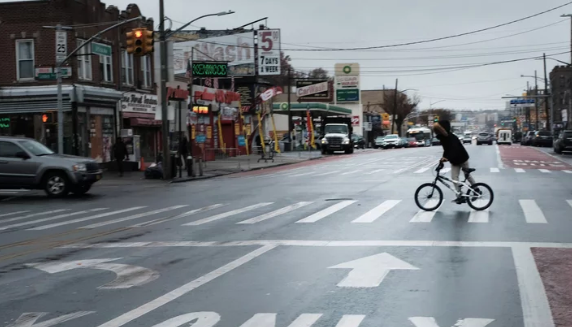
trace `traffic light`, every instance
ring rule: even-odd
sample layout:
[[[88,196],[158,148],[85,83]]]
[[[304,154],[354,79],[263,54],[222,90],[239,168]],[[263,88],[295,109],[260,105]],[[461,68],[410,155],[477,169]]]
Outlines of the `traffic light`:
[[[54,123],[53,117],[53,113],[47,112],[49,113],[46,113],[42,114],[41,119],[42,119],[42,123]]]
[[[435,116],[434,118],[434,122],[438,122],[439,120],[439,116]]]
[[[144,32],[145,28],[134,28],[131,32],[127,32],[126,35],[127,40],[126,41],[127,49],[127,53],[137,55],[135,56],[140,56],[144,54]]]
[[[517,122],[517,117],[513,117],[513,122]]]
[[[155,52],[154,51],[154,31],[146,29],[144,29],[143,34],[143,39],[144,37],[143,43],[144,51],[144,55]]]

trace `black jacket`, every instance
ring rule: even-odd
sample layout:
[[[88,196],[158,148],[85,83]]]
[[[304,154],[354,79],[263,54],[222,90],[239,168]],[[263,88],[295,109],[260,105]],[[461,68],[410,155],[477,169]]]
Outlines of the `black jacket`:
[[[439,123],[435,123],[434,127],[436,130],[440,130],[442,134],[437,134],[436,138],[437,137],[440,141],[443,148],[444,152],[442,156],[447,159],[448,159],[451,164],[457,166],[462,164],[469,160],[469,156],[466,150],[463,145],[460,141],[455,135],[451,133],[450,129],[450,125],[449,121],[440,121]],[[444,130],[447,136],[442,135]]]
[[[126,146],[124,142],[116,142],[113,146],[113,152],[115,160],[122,160],[127,159],[128,153],[127,147]]]

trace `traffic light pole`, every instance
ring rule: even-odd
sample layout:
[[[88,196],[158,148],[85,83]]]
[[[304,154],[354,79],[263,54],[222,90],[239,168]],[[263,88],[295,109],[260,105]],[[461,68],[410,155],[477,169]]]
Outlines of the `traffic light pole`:
[[[168,106],[166,92],[166,82],[168,77],[167,66],[167,50],[164,13],[164,0],[160,0],[159,8],[160,12],[159,15],[160,23],[159,27],[160,45],[160,83],[162,126],[162,138],[163,168],[163,179],[171,179],[170,153],[169,144],[169,131]]]
[[[55,69],[57,81],[57,98],[58,120],[58,153],[63,155],[63,139],[64,141],[63,132],[63,104],[61,66],[66,62],[81,49],[91,43],[92,41],[108,31],[120,26],[134,21],[143,19],[143,15],[138,17],[123,21],[105,29],[97,33],[91,37],[89,39],[74,50],[61,61],[56,63]],[[70,28],[64,28],[59,24],[56,26],[44,26],[44,28],[55,28],[57,32],[66,29],[72,29]]]

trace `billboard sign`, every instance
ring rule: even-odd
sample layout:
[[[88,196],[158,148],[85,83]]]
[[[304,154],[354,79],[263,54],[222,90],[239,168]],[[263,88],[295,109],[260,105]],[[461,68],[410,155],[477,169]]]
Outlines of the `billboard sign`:
[[[329,86],[327,81],[319,83],[308,85],[307,86],[297,87],[296,93],[298,97],[302,97],[316,94],[321,93],[325,93],[327,94],[329,87]]]
[[[336,103],[341,102],[360,102],[360,91],[359,87],[360,75],[360,67],[358,63],[339,63],[335,65],[335,69],[336,99]]]
[[[335,76],[359,76],[360,74],[360,68],[359,63],[337,63],[339,64],[335,64]]]
[[[296,81],[296,91],[299,101],[330,101],[331,97],[331,83],[326,79],[317,79],[315,80],[300,80]]]
[[[194,61],[206,62],[210,61],[219,62],[226,62],[228,65],[228,71],[227,76],[255,76],[254,32],[241,33],[181,42],[173,43],[174,69],[174,74],[185,74],[189,65]]]
[[[520,108],[531,107],[535,105],[535,99],[512,99],[514,100],[510,100],[510,106],[513,108]]]
[[[340,89],[336,90],[336,98],[337,102],[359,102],[360,96],[360,94],[359,89]]]
[[[359,88],[359,80],[360,80],[359,76],[339,76],[337,77],[336,78],[336,87],[337,89],[350,88]]]
[[[280,53],[281,49],[280,36],[280,30],[276,29],[272,30],[258,30],[258,67],[260,76],[281,75],[281,60]]]

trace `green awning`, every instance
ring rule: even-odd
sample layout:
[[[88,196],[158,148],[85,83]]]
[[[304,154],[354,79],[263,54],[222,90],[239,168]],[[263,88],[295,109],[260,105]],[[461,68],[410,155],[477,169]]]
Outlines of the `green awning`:
[[[306,103],[291,103],[291,112],[294,114],[299,114],[304,113],[308,110],[324,115],[332,116],[335,115],[351,115],[352,110],[338,106],[332,105],[325,103],[308,102]],[[288,114],[288,102],[282,102],[280,103],[273,103],[273,109],[274,113],[279,114]]]

